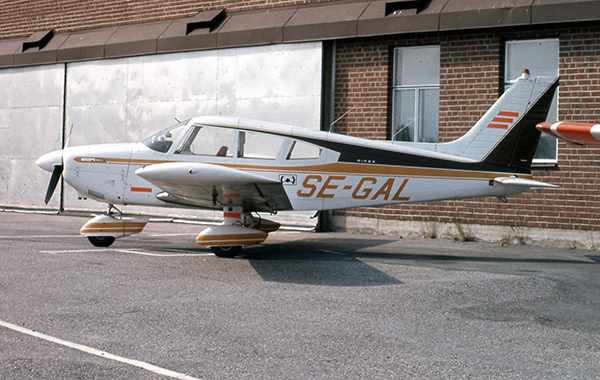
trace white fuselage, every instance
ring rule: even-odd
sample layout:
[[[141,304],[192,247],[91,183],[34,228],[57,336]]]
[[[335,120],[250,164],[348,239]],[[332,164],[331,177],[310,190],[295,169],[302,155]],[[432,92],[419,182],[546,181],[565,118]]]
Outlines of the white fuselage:
[[[236,177],[236,172],[249,173],[281,184],[294,210],[334,209],[364,206],[379,206],[389,204],[491,196],[503,197],[525,191],[523,187],[499,184],[494,178],[513,175],[523,178],[532,178],[527,174],[450,168],[428,167],[404,165],[400,162],[396,165],[382,164],[366,159],[355,162],[339,162],[340,153],[329,147],[321,147],[319,156],[290,159],[290,149],[297,141],[298,131],[283,131],[281,147],[270,158],[256,157],[245,157],[235,151],[229,156],[201,155],[175,151],[178,141],[166,152],[158,152],[141,143],[129,144],[96,145],[66,148],[63,152],[64,178],[83,197],[117,205],[125,204],[170,207],[177,207],[177,204],[161,200],[156,196],[164,192],[162,188],[144,179],[135,173],[138,169],[165,163],[202,163],[232,169],[230,176]],[[388,152],[410,153],[410,149],[389,143],[355,139],[340,135],[328,134],[330,142],[335,138],[345,145],[358,142],[370,149],[378,149]],[[426,156],[440,160],[448,160],[447,155],[440,155],[430,152],[417,151],[411,154],[421,157]],[[456,158],[457,164],[465,164],[464,160]],[[233,140],[230,145],[238,146]]]

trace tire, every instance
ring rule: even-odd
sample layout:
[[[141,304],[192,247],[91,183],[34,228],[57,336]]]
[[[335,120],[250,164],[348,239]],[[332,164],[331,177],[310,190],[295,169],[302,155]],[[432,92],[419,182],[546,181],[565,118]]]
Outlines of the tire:
[[[115,241],[115,237],[109,236],[88,236],[87,238],[91,244],[97,247],[108,247]]]
[[[213,252],[217,257],[224,258],[232,258],[236,256],[241,252],[242,248],[242,246],[212,246],[214,247],[210,247]]]

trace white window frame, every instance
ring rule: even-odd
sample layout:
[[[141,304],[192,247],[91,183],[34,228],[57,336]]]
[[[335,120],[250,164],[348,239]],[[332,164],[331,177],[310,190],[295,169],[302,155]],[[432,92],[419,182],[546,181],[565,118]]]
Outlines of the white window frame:
[[[423,141],[423,123],[419,116],[422,112],[426,112],[421,109],[422,97],[424,91],[429,90],[437,90],[438,94],[437,103],[438,106],[435,112],[435,119],[439,122],[439,67],[439,59],[438,63],[437,83],[428,83],[404,84],[398,83],[398,77],[397,73],[399,63],[397,57],[400,50],[409,50],[417,51],[417,49],[425,49],[438,48],[438,58],[439,54],[440,45],[424,45],[422,46],[396,47],[393,53],[394,60],[393,64],[392,103],[391,140],[398,141],[405,141],[397,139],[400,132],[409,126],[412,126],[414,132],[413,137],[413,142],[419,142]],[[398,129],[396,123],[399,111],[396,106],[397,97],[400,91],[414,90],[414,113],[415,117],[412,121],[413,125],[407,124],[405,127]],[[439,128],[439,124],[436,121],[436,128]],[[435,141],[428,142],[437,142],[437,136]]]
[[[533,39],[511,40],[506,41],[505,46],[505,71],[504,75],[505,81],[505,90],[509,88],[511,84],[510,82],[516,79],[520,75],[516,71],[525,69],[529,69],[532,75],[558,75],[559,67],[559,38],[549,38],[547,39]],[[516,68],[511,73],[510,61],[512,57],[511,48],[517,45],[536,44],[553,44],[547,47],[556,49],[556,61],[537,57],[534,50],[528,49],[527,51],[533,54],[525,59],[528,67]],[[556,139],[546,134],[542,134],[540,139],[541,143],[548,145],[552,144],[554,147],[554,158],[534,158],[531,166],[538,167],[555,166],[558,161],[558,145]],[[553,102],[548,115],[547,121],[553,121],[558,119],[558,90],[554,96]],[[554,72],[554,66],[554,64],[556,69]]]

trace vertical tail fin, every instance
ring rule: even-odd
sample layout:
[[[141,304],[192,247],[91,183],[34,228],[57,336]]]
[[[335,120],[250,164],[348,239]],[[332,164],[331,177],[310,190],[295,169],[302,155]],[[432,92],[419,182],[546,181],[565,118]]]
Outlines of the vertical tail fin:
[[[539,123],[546,120],[558,83],[558,77],[551,81],[544,81],[545,78],[538,77],[534,79],[536,82],[533,87],[532,92],[533,101],[526,112],[508,131],[489,152],[483,160],[484,162],[497,165],[511,167],[523,170],[529,170],[538,144],[541,133],[535,126]]]
[[[423,144],[418,147],[433,149],[439,152],[467,158],[492,164],[524,170],[529,170],[541,133],[535,128],[536,124],[545,121],[556,89],[558,85],[558,77],[534,77],[524,72],[484,115],[464,136],[452,142],[437,144],[432,144],[428,147]]]

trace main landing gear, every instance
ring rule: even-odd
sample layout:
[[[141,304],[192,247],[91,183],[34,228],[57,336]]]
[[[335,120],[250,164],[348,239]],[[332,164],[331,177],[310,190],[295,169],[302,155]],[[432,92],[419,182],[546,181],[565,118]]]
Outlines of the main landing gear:
[[[262,243],[268,237],[268,233],[279,229],[280,224],[269,220],[254,217],[249,213],[243,213],[242,207],[224,207],[224,213],[223,224],[209,227],[202,231],[196,238],[196,242],[205,247],[209,247],[217,257],[230,258],[237,256],[241,252],[242,246]]]
[[[236,256],[241,252],[242,248],[242,246],[212,246],[214,247],[210,247],[212,251],[217,257],[224,258],[232,258]]]

